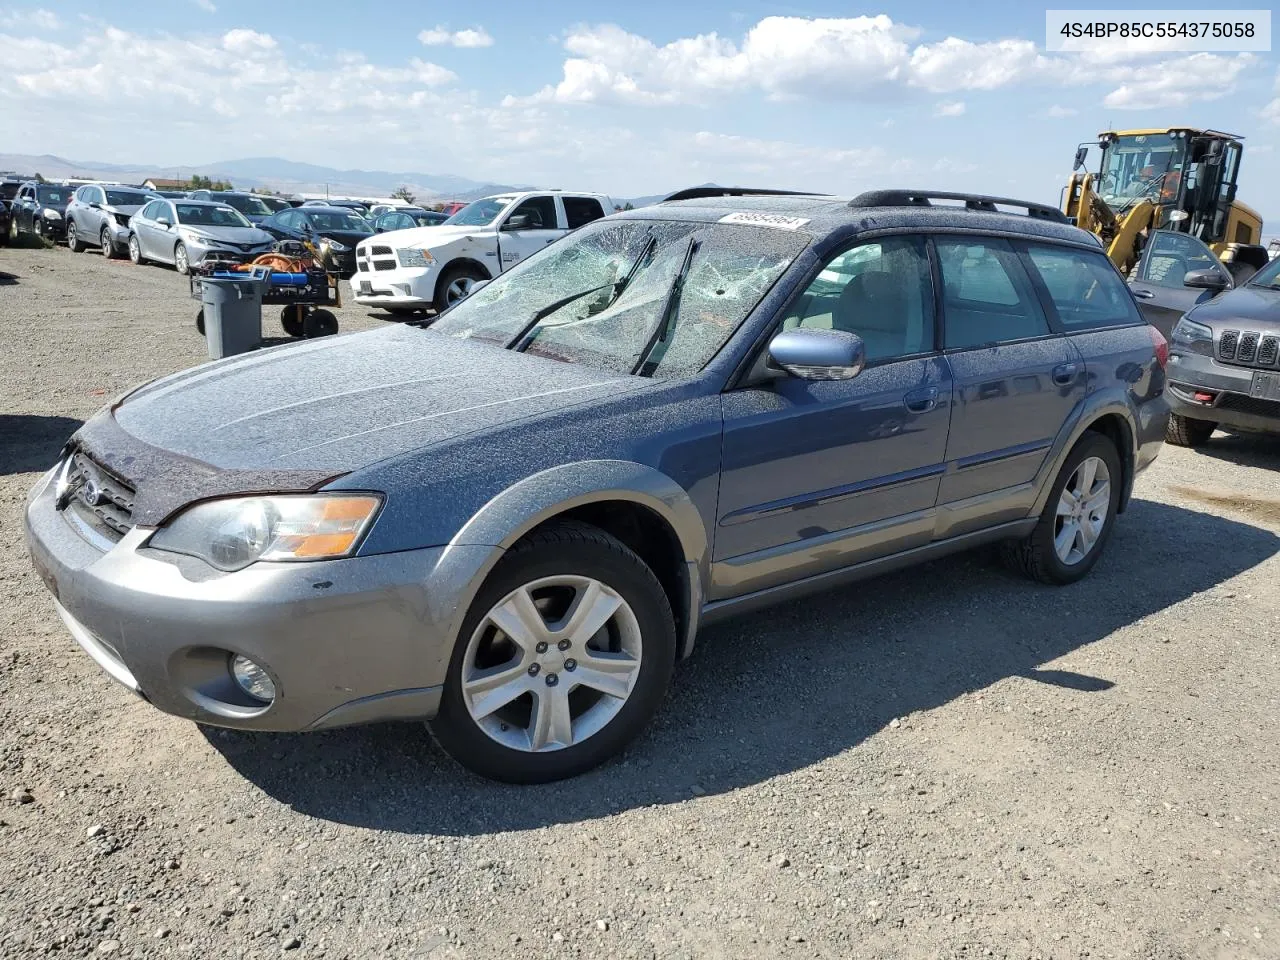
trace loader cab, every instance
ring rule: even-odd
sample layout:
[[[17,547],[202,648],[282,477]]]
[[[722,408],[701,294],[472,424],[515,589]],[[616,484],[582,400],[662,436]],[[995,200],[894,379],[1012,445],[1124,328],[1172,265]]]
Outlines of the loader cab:
[[[1111,132],[1100,135],[1102,155],[1096,192],[1119,218],[1141,200],[1149,200],[1157,209],[1154,227],[1188,233],[1209,244],[1232,242],[1257,243],[1246,236],[1232,236],[1232,209],[1236,194],[1242,147],[1238,137],[1213,130],[1181,129]]]

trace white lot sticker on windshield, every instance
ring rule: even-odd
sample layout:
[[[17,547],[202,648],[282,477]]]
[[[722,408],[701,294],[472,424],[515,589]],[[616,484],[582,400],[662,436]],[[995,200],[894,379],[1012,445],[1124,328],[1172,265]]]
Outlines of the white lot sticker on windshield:
[[[722,217],[719,222],[774,227],[774,228],[794,231],[809,223],[810,219],[760,212],[740,211]]]

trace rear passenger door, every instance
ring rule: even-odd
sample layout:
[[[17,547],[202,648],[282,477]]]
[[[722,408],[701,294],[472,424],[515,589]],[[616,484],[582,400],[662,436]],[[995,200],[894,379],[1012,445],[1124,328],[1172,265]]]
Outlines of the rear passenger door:
[[[944,345],[955,383],[955,396],[939,503],[952,505],[948,515],[940,522],[939,537],[1025,516],[1034,479],[1054,441],[1086,394],[1087,377],[1082,357],[1068,339],[1053,331],[1038,292],[1016,249],[1005,239],[980,236],[937,236],[934,241],[942,288]],[[963,502],[979,496],[987,499],[968,505]],[[1005,492],[993,501],[988,495]]]
[[[597,198],[592,197],[570,196],[562,195],[560,199],[563,207],[567,229],[571,231],[605,216],[605,212],[601,203]]]

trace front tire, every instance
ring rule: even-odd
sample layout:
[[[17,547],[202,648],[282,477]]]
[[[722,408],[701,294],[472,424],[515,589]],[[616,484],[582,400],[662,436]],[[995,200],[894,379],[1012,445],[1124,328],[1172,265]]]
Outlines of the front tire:
[[[486,275],[477,268],[463,264],[446,269],[439,280],[433,304],[438,315],[457,302],[467,297],[476,283],[487,279]]]
[[[1166,430],[1166,439],[1170,444],[1190,448],[1198,448],[1208,443],[1216,427],[1216,422],[1200,420],[1186,417],[1175,414],[1170,414]]]
[[[67,226],[67,247],[73,253],[79,253],[85,250],[85,246],[80,240],[74,221]]]
[[[1002,543],[1002,556],[1012,568],[1032,578],[1048,584],[1069,584],[1084,577],[1098,560],[1111,534],[1120,499],[1123,476],[1119,455],[1112,441],[1102,434],[1090,431],[1073,448],[1052,486],[1048,500],[1036,527],[1026,538]]]
[[[180,241],[176,244],[174,251],[174,265],[177,272],[181,275],[188,275],[190,270],[190,265],[187,250],[184,243]]]
[[[650,721],[665,694],[675,661],[676,635],[670,604],[653,571],[629,548],[597,527],[566,521],[533,533],[512,548],[496,566],[472,604],[454,648],[439,713],[430,726],[443,748],[463,765],[484,777],[516,783],[549,782],[583,773],[619,753]]]
[[[110,259],[117,259],[118,253],[108,228],[104,227],[101,233],[100,240],[100,244],[103,257]]]
[[[140,243],[136,235],[130,235],[128,242],[128,252],[130,261],[135,265],[143,265],[146,261],[141,253]]]
[[[282,307],[280,317],[281,324],[284,331],[289,337],[300,338],[305,336],[304,319],[304,308],[300,305],[291,304]]]

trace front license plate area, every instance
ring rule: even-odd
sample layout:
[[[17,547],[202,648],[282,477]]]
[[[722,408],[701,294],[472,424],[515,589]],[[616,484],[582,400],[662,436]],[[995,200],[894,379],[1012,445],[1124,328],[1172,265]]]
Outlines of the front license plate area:
[[[1250,396],[1256,399],[1260,399],[1280,401],[1280,372],[1256,372],[1253,377]]]

